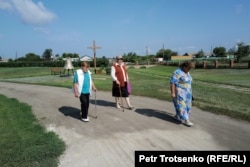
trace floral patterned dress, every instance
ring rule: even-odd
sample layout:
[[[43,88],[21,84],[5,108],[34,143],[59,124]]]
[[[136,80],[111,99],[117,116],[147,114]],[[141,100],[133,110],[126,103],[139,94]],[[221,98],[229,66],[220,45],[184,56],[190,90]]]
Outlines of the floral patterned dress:
[[[192,81],[192,78],[189,72],[187,73],[186,73],[179,68],[173,72],[173,74],[170,79],[170,83],[175,84],[175,92],[176,94],[175,99],[173,99],[174,106],[176,111],[176,115],[178,119],[183,120],[187,120],[189,119],[189,115],[191,111],[192,101],[192,89],[191,85]]]

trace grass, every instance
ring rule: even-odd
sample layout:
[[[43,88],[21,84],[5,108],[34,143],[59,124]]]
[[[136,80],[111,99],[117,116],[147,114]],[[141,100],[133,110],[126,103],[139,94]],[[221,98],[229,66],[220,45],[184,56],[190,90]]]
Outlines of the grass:
[[[39,126],[31,113],[31,108],[27,105],[18,103],[16,100],[0,96],[0,136],[0,166],[14,166],[18,163],[18,166],[56,166],[57,162],[57,158],[64,149],[64,145],[60,139],[53,133],[46,132]],[[245,120],[250,122],[250,110],[249,106],[250,100],[250,69],[192,69],[190,72],[193,78],[193,94],[195,99],[193,105],[201,109],[218,114],[223,114],[238,119]],[[169,85],[169,80],[172,73],[176,68],[171,66],[153,66],[155,67],[138,69],[134,68],[128,68],[129,76],[132,87],[132,95],[144,96],[171,101]],[[61,77],[58,75],[50,75],[50,68],[42,67],[27,67],[23,68],[0,68],[0,81],[54,86],[58,86],[68,88],[72,88],[72,76],[68,77]],[[97,88],[102,91],[109,91],[111,97],[112,83],[110,75],[102,74],[93,74],[93,79]],[[8,106],[16,106],[11,108]],[[16,114],[20,114],[17,118]]]
[[[29,77],[38,76],[49,75],[51,67],[19,67],[5,68],[1,67],[0,70],[0,78],[6,79],[11,78],[18,78]]]
[[[246,87],[250,88],[250,69],[210,69],[206,70],[200,69],[196,69],[194,73],[192,73],[192,76],[198,80],[212,83],[217,83],[222,84],[233,85],[237,86]]]
[[[224,114],[236,118],[250,121],[250,110],[249,106],[250,100],[250,69],[192,69],[190,72],[193,78],[193,93],[195,100],[192,104],[195,106],[206,111],[213,112],[219,114]],[[172,66],[155,66],[150,68],[143,68],[139,69],[135,68],[129,68],[129,77],[132,87],[132,95],[144,96],[171,101],[169,85],[169,79],[176,67]],[[7,78],[1,80],[3,81],[12,82],[27,83],[72,88],[72,77],[61,77],[58,75],[43,75],[46,74],[50,74],[50,68],[37,68],[27,67],[19,69],[19,76],[17,77],[13,74],[9,74]],[[93,79],[98,90],[111,92],[112,88],[112,81],[110,75],[102,74],[93,74]],[[4,71],[9,71],[9,68],[5,68],[0,72],[0,76],[5,76]],[[91,69],[92,73],[93,69]]]
[[[58,166],[58,157],[62,154],[65,149],[65,145],[63,141],[56,135],[52,132],[46,132],[44,127],[40,126],[34,115],[32,114],[31,107],[26,104],[18,102],[16,99],[10,99],[0,94],[0,159],[0,166],[17,166],[22,167],[41,166],[48,167],[46,166],[54,167]]]

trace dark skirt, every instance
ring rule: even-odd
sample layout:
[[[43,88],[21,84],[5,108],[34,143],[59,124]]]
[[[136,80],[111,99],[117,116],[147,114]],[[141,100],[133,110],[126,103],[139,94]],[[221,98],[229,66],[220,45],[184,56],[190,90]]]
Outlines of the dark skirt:
[[[123,87],[119,87],[114,81],[113,83],[112,92],[112,96],[115,97],[128,97],[129,95],[129,94],[127,90],[127,82],[125,82],[125,86]]]

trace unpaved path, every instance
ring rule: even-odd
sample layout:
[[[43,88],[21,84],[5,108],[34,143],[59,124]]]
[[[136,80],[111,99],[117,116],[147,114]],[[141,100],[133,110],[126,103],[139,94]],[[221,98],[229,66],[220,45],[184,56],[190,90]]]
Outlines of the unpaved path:
[[[130,167],[134,166],[134,151],[137,150],[250,150],[249,137],[250,139],[250,124],[246,122],[232,119],[225,116],[217,115],[199,110],[201,109],[194,108],[190,119],[196,124],[192,127],[187,127],[178,123],[172,118],[174,111],[172,103],[145,97],[131,96],[131,102],[137,108],[133,111],[127,110],[123,112],[114,107],[114,99],[109,92],[97,92],[97,108],[98,118],[94,120],[95,110],[93,96],[91,101],[90,110],[90,123],[83,123],[79,118],[79,111],[80,103],[78,99],[74,97],[70,89],[55,87],[41,86],[0,82],[0,94],[3,94],[10,98],[15,98],[32,106],[32,110],[42,125],[58,134],[65,142],[67,147],[65,152],[60,158],[60,167],[80,167],[84,166],[95,167],[99,166],[108,167]]]

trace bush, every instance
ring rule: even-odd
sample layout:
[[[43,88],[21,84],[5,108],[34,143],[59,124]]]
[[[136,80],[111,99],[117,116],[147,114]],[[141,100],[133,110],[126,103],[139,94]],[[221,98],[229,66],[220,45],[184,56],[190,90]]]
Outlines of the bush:
[[[106,67],[105,71],[106,69],[106,73],[107,75],[111,74],[111,67]]]
[[[134,68],[136,67],[132,66],[127,67],[130,69],[136,69]]]

